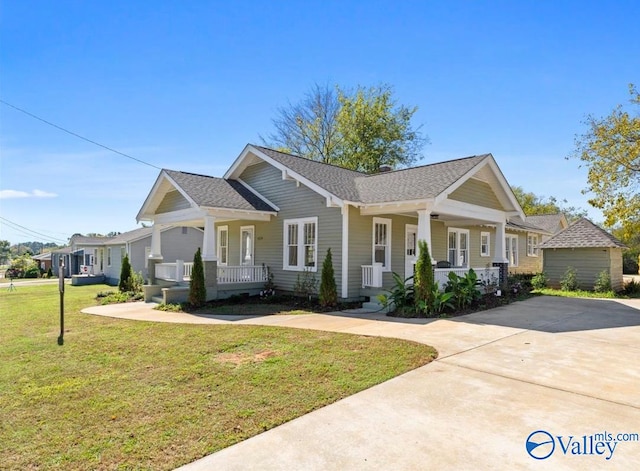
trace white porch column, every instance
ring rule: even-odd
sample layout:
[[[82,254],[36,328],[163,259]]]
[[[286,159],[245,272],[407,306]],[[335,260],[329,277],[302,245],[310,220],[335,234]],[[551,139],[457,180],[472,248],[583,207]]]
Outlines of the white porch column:
[[[418,241],[422,240],[427,243],[430,254],[433,255],[433,248],[431,244],[431,210],[427,209],[423,210],[418,210],[418,226],[417,237]]]
[[[506,257],[505,236],[505,222],[497,222],[496,225],[496,231],[494,249],[494,263],[509,263]]]
[[[215,217],[207,215],[204,218],[204,231],[203,244],[202,257],[203,261],[217,261],[216,244],[216,240]]]
[[[161,251],[161,226],[155,223],[154,223],[152,227],[151,248],[151,252],[148,258],[151,260],[162,260],[163,258]]]

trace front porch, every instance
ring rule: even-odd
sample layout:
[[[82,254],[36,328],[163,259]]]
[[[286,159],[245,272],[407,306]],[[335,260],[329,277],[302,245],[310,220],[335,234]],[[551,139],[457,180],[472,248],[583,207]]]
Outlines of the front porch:
[[[362,271],[362,289],[365,290],[368,288],[384,288],[383,277],[383,268],[382,264],[375,264],[373,265],[364,265],[361,267]],[[470,270],[470,268],[464,267],[436,268],[435,265],[433,269],[434,275],[434,280],[442,290],[448,281],[449,273],[452,272],[459,276],[464,277]],[[485,284],[499,284],[500,276],[500,267],[496,266],[486,267],[473,268],[478,277],[478,280]]]
[[[205,262],[205,283],[208,292],[215,292],[215,299],[222,299],[241,294],[257,295],[263,288],[269,277],[269,268],[265,265],[246,265],[236,266],[218,265],[214,262]],[[186,262],[178,260],[174,263],[156,263],[153,269],[154,277],[145,288],[145,301],[154,301],[167,304],[184,302],[188,300],[189,286],[193,270],[193,262]],[[214,264],[216,276],[214,282],[207,274],[213,266]]]

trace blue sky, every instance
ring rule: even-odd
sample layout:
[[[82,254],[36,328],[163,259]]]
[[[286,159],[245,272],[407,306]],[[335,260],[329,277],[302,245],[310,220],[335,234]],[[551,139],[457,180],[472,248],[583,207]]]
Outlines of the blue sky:
[[[278,107],[299,101],[315,83],[352,87],[391,83],[399,103],[420,107],[413,120],[431,140],[420,164],[491,152],[510,183],[538,194],[568,200],[568,204],[589,209],[585,195],[586,171],[565,157],[573,150],[575,134],[583,132],[585,115],[603,116],[628,99],[627,84],[640,84],[639,1],[226,1],[49,1],[3,0],[0,6],[0,98],[64,128],[159,167],[221,176],[247,143],[257,143],[270,132]],[[104,233],[134,229],[136,215],[158,175],[158,170],[97,147],[0,103],[0,238],[15,243],[28,240],[63,242],[74,233]],[[588,210],[595,222],[603,220],[599,211]]]

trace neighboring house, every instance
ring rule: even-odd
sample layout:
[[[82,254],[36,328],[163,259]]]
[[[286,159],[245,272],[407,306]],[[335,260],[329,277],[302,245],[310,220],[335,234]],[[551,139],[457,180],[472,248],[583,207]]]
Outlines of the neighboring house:
[[[540,245],[544,253],[544,259],[543,270],[548,277],[550,286],[558,288],[567,269],[570,265],[576,270],[577,280],[581,289],[592,290],[599,274],[604,270],[610,274],[613,289],[618,290],[623,287],[622,250],[627,247],[613,236],[587,219],[582,218]]]
[[[71,270],[71,261],[72,257],[71,252],[71,246],[63,247],[62,248],[56,249],[51,252],[51,263],[52,271],[55,276],[59,276],[59,270],[61,261],[65,262],[64,263],[64,277],[69,277],[73,274]]]
[[[148,279],[148,265],[151,248],[151,237],[152,229],[148,227],[143,227],[119,235],[109,239],[100,250],[105,254],[102,264],[106,282],[112,285],[118,285],[124,256],[128,255],[132,270],[137,273],[142,273],[144,280]],[[197,249],[203,245],[203,231],[199,228],[183,226],[184,227],[167,227],[162,229],[162,250],[168,262],[174,263],[178,260],[192,262]]]
[[[204,228],[203,251],[208,299],[223,297],[236,292],[254,292],[264,284],[268,267],[279,290],[292,291],[305,270],[318,278],[327,249],[331,248],[338,293],[342,299],[362,299],[392,285],[392,271],[406,277],[413,275],[418,239],[427,241],[435,268],[436,279],[443,285],[450,270],[462,274],[474,267],[483,277],[504,280],[508,271],[534,265],[539,259],[538,244],[547,231],[523,222],[526,217],[491,153],[412,168],[370,175],[294,156],[258,146],[248,145],[222,178],[163,169],[137,215],[137,220],[153,222],[150,261],[150,283],[159,285],[163,276],[154,268],[165,260],[162,227],[168,224]]]
[[[52,264],[52,252],[46,252],[33,256],[32,259],[37,262],[38,266],[43,273],[45,273],[51,268]]]

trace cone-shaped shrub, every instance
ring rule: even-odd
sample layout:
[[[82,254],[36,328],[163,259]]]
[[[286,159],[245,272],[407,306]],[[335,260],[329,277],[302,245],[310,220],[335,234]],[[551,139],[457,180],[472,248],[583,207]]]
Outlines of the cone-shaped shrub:
[[[337,290],[332,262],[331,248],[328,248],[326,256],[323,263],[321,277],[321,282],[319,292],[319,301],[322,307],[332,307],[337,305]]]
[[[420,302],[424,301],[426,307],[431,307],[433,303],[434,291],[434,275],[428,245],[425,240],[419,240],[418,243],[419,254],[417,259],[415,273],[414,277],[415,299],[416,306],[419,306]]]
[[[204,305],[206,301],[206,292],[203,263],[200,249],[199,247],[194,257],[192,273],[190,281],[190,285],[188,301],[194,307],[200,307]]]
[[[132,270],[131,265],[129,261],[128,255],[125,255],[122,261],[121,271],[120,275],[119,286],[119,291],[126,292],[133,291],[133,287]]]

